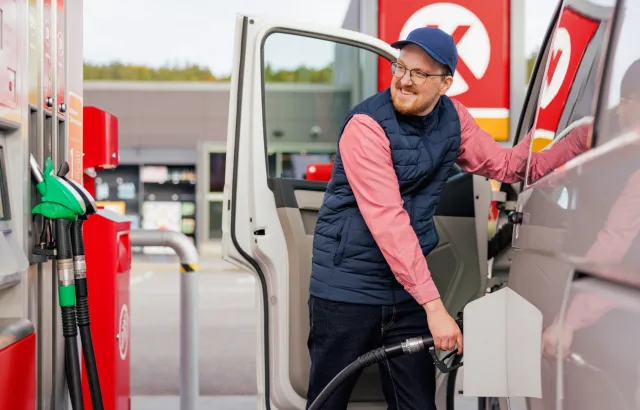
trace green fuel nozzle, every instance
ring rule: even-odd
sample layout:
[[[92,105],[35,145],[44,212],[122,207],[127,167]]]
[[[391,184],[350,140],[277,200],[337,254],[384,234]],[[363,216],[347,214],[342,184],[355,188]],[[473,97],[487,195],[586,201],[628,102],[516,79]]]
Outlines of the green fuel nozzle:
[[[32,175],[37,185],[36,186],[41,198],[41,202],[33,208],[32,214],[39,214],[46,218],[52,220],[63,219],[74,221],[80,216],[86,213],[85,201],[80,196],[70,183],[63,178],[68,171],[68,164],[65,162],[60,170],[59,175],[55,175],[53,171],[54,167],[51,158],[47,159],[45,165],[44,172],[40,171],[39,166],[32,155],[30,161]]]

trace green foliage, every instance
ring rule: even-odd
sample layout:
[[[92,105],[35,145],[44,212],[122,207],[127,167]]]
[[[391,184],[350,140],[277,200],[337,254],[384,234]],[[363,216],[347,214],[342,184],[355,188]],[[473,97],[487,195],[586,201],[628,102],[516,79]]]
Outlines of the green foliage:
[[[230,76],[221,77],[213,75],[209,69],[196,65],[187,65],[183,67],[176,66],[172,67],[168,66],[157,68],[152,68],[147,66],[126,64],[115,62],[105,65],[99,65],[84,62],[84,80],[91,80],[151,81],[188,81],[211,82],[230,82]],[[302,66],[294,70],[274,70],[268,65],[265,70],[265,82],[274,82],[315,83],[331,84],[333,80],[333,69],[329,67],[318,69],[312,69]]]
[[[154,68],[138,65],[124,64],[116,61],[106,65],[98,65],[84,62],[84,80],[111,80],[134,81],[228,81],[230,77],[223,77],[219,78],[213,75],[209,69],[195,64],[188,64],[183,67],[175,66],[174,67],[166,66],[159,68]]]
[[[84,62],[84,80],[113,80],[136,81],[190,81],[213,82],[230,82],[230,76],[215,76],[208,68],[193,64],[188,64],[183,67],[177,66],[166,66],[159,68],[155,68],[139,65],[125,64],[118,62],[102,65],[93,64]],[[271,82],[333,84],[333,68],[330,66],[319,69],[313,69],[302,66],[294,70],[275,70],[268,64],[265,69],[265,82]],[[538,53],[534,53],[526,61],[526,80],[528,84]]]
[[[539,53],[533,53],[527,60],[526,67],[527,71],[526,72],[526,80],[527,84],[528,84],[531,77],[532,73],[538,54]]]
[[[333,84],[333,69],[330,67],[326,67],[318,70],[316,69],[310,69],[304,66],[299,67],[295,70],[273,70],[270,65],[267,65],[265,69],[265,82],[283,82],[306,83],[310,83]]]

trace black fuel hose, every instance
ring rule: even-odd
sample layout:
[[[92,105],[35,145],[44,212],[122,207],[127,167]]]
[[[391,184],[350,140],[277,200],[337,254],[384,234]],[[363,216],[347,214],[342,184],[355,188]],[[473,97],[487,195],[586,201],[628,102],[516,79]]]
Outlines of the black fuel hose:
[[[456,369],[463,365],[460,363],[450,368],[445,367],[435,354],[434,343],[431,337],[426,336],[424,337],[414,337],[387,347],[381,347],[373,350],[361,356],[344,369],[330,381],[310,406],[307,410],[320,410],[342,383],[365,368],[386,359],[391,359],[403,355],[416,353],[425,349],[429,350],[436,365],[442,372],[448,372]],[[457,352],[457,349],[446,355],[445,360]]]
[[[71,239],[72,251],[74,258],[80,256],[84,258],[85,254],[83,236],[83,224],[84,220],[79,218],[71,224]]]
[[[102,397],[100,384],[90,326],[90,320],[88,300],[88,288],[86,276],[86,269],[84,245],[82,229],[84,220],[80,218],[71,224],[71,241],[73,253],[75,278],[75,286],[77,297],[77,324],[79,328],[88,383],[93,410],[104,410],[104,406]]]
[[[71,402],[73,410],[83,410],[84,406],[81,381],[80,364],[77,341],[76,302],[73,262],[71,243],[71,221],[63,219],[55,219],[56,263],[58,275],[58,282],[59,302],[61,309],[63,335],[65,339],[65,373]]]

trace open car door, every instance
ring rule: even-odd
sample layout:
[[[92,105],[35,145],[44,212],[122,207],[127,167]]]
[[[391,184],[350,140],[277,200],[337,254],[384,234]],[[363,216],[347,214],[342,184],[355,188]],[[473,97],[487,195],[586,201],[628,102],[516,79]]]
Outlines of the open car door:
[[[223,259],[254,273],[259,287],[258,390],[262,409],[301,409],[305,407],[310,362],[306,344],[309,330],[308,300],[313,232],[327,183],[303,180],[307,163],[330,160],[337,148],[337,134],[344,117],[354,104],[377,92],[377,60],[394,61],[396,51],[381,40],[351,31],[238,16],[230,97],[223,222]],[[452,314],[459,313],[468,302],[484,294],[487,275],[487,218],[491,196],[490,183],[484,178],[458,173],[451,177],[440,202],[435,223],[440,235],[440,245],[428,256],[428,262],[446,305]],[[377,373],[377,366],[364,371],[351,397],[357,408],[386,408]],[[439,375],[439,407],[444,408],[445,375]]]

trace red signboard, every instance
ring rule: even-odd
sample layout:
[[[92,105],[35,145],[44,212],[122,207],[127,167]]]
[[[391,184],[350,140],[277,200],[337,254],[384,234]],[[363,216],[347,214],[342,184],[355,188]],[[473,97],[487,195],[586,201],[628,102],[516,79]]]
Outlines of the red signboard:
[[[510,15],[509,0],[494,0],[489,8],[485,2],[476,0],[453,0],[449,2],[441,2],[433,0],[404,0],[401,7],[396,0],[378,0],[379,8],[378,35],[384,42],[391,43],[400,39],[405,39],[410,31],[418,27],[435,26],[452,35],[458,48],[459,59],[453,83],[448,95],[455,98],[466,106],[482,127],[493,135],[495,139],[504,140],[508,138],[508,113],[510,97],[510,44],[509,40],[510,26]],[[381,58],[379,62],[379,90],[389,87],[392,78],[389,62]]]
[[[568,8],[564,8],[554,32],[552,47],[548,58],[536,115],[533,150],[537,153],[552,140],[555,134],[572,85],[586,49],[597,29],[599,23],[576,13]]]

